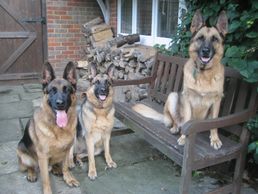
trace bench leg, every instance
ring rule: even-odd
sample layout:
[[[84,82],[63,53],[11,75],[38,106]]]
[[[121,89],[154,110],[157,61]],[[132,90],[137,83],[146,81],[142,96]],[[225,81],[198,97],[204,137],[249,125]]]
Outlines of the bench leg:
[[[240,154],[238,158],[236,160],[235,168],[234,172],[233,183],[234,185],[233,190],[233,194],[240,194],[241,191],[242,177],[244,171],[246,155],[247,151],[247,147],[250,134],[249,133],[247,129],[245,129],[242,133],[240,140],[243,144],[243,150]]]
[[[187,167],[187,165],[185,165],[182,167],[181,178],[180,188],[179,193],[182,194],[189,194],[190,184],[191,186],[192,173],[192,169],[190,163]]]
[[[181,181],[179,191],[180,194],[189,194],[190,184],[191,186],[192,172],[192,163],[194,155],[193,154],[194,148],[195,134],[194,135],[188,136],[185,143],[184,151],[184,155],[182,168],[181,177]]]

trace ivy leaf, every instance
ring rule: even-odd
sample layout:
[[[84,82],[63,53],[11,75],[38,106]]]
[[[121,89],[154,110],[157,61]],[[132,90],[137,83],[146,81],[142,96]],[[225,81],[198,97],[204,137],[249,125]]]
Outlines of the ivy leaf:
[[[256,142],[252,142],[252,143],[248,145],[248,153],[250,153],[254,151],[255,149],[256,151]]]
[[[232,22],[229,26],[229,33],[231,33],[235,31],[236,29],[240,27],[241,23],[238,21],[235,20],[233,21]]]
[[[239,71],[244,71],[247,67],[247,62],[244,60],[239,58],[233,57],[235,58],[229,58],[229,66],[233,67],[233,68],[238,70]],[[244,72],[243,72],[244,74],[246,73]]]
[[[240,50],[238,47],[234,46],[230,47],[226,50],[225,56],[227,57],[230,57],[239,56]]]
[[[258,61],[248,61],[248,68],[252,69],[251,68],[254,70],[254,69],[258,69]]]
[[[257,38],[258,36],[258,32],[255,32],[253,31],[248,33],[247,32],[246,37],[251,38]]]
[[[252,74],[246,79],[244,79],[248,82],[253,83],[258,82],[258,73],[254,73]],[[258,93],[258,89],[257,87],[257,91]]]
[[[252,7],[255,7],[253,8],[258,9],[258,1],[251,1],[252,3]]]
[[[244,70],[240,70],[240,74],[247,78],[249,78],[251,76],[252,72],[249,72],[248,69],[242,69]]]

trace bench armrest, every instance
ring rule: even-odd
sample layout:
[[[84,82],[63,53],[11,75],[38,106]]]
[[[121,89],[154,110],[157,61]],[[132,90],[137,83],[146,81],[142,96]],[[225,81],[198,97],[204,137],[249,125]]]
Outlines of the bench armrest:
[[[224,127],[238,124],[242,123],[246,121],[252,116],[254,112],[250,110],[246,110],[241,112],[240,112],[226,116],[220,117],[215,119],[199,120],[191,120],[187,122],[183,125],[181,129],[181,133],[187,136],[188,135],[190,135],[194,133],[198,133],[210,130],[211,129]]]
[[[149,76],[141,79],[129,80],[113,80],[113,86],[120,86],[135,85],[144,84],[151,83],[151,82],[153,78],[152,76]]]

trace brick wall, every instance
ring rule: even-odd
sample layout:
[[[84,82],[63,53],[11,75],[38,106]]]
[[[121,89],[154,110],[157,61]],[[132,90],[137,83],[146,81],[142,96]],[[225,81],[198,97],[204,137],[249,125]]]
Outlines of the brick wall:
[[[76,61],[82,59],[84,55],[83,53],[83,49],[85,46],[85,39],[81,31],[81,25],[99,16],[103,16],[96,0],[46,0],[47,10],[47,20],[48,42],[48,58],[49,62],[53,65],[56,71],[63,71],[64,67],[68,61]]]
[[[115,34],[117,33],[117,0],[110,0],[110,25],[111,25],[113,29]]]

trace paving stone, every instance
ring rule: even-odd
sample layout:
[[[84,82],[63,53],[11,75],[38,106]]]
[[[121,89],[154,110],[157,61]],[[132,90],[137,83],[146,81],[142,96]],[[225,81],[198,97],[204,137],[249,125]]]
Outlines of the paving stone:
[[[20,119],[22,127],[21,125],[21,127],[22,135],[25,129],[25,127],[28,121],[31,117],[26,117],[28,118],[22,118]]]
[[[173,176],[174,170],[170,162],[157,160],[158,161],[148,161],[134,164],[134,165],[119,167],[116,169],[106,171],[106,173],[98,177],[95,181],[91,181],[85,176],[80,178],[81,182],[81,187],[82,193],[87,193],[92,194],[96,193],[117,194],[144,194],[171,193],[177,194],[178,186],[179,182],[179,178]]]
[[[11,141],[18,140],[22,137],[22,133],[20,124],[19,119],[11,119],[9,120],[0,120],[0,143]]]
[[[0,95],[7,94],[19,94],[23,92],[24,92],[23,86],[21,85],[12,86],[8,85],[2,85],[4,86],[0,86]]]
[[[0,104],[3,104],[12,102],[16,102],[20,101],[20,99],[19,95],[15,94],[12,95],[8,94],[1,94],[0,97]]]
[[[36,92],[34,93],[24,93],[20,94],[22,100],[33,100],[41,98],[43,94],[41,93],[43,92]]]
[[[0,104],[0,120],[7,119],[17,118],[22,117],[27,117],[31,116],[33,112],[32,110],[33,110],[31,101],[25,101],[25,100],[23,101],[15,102],[3,104]]]
[[[26,178],[26,173],[24,173],[17,171],[17,172],[2,176],[0,176],[0,183],[1,193],[20,194],[33,194],[42,193],[42,184],[40,176],[38,176],[38,180],[36,182],[32,183],[28,182]],[[51,186],[53,193],[57,194],[81,194],[80,187],[74,188],[76,187],[70,187],[63,181],[62,177],[57,177],[50,174]]]
[[[7,174],[12,173],[18,170],[18,165],[17,161],[16,150],[18,143],[18,141],[10,141],[12,142],[0,143],[0,177],[3,175]],[[1,180],[0,182],[1,184]],[[0,187],[1,189],[1,185]]]
[[[161,153],[155,149],[145,141],[137,136],[136,134],[129,134],[125,135],[117,136],[111,138],[110,149],[111,155],[113,159],[117,164],[119,166],[124,166],[133,164],[139,162],[151,160],[154,158],[157,158],[161,156]],[[102,153],[102,154],[96,156],[95,155],[97,172],[99,173],[103,173],[105,171],[106,165],[104,158],[104,154]],[[88,163],[86,161],[83,166],[82,169],[85,173],[86,172],[88,167]]]
[[[37,83],[38,84],[25,84],[23,85],[25,92],[30,93],[38,92],[42,92],[42,85]]]

